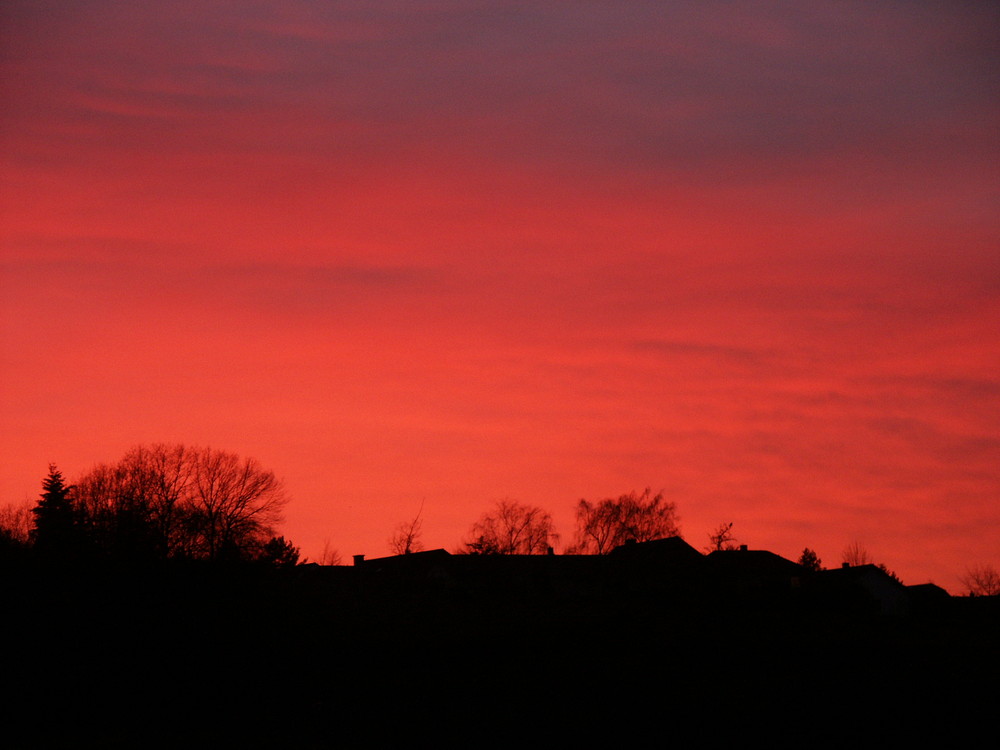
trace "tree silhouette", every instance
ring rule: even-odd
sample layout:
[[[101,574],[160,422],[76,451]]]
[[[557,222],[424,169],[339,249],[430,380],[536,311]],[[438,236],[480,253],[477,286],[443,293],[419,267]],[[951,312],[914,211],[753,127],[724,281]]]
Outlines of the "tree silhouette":
[[[30,544],[32,531],[34,524],[33,506],[29,500],[20,505],[9,503],[4,506],[0,507],[0,539],[4,544],[19,547],[26,547]]]
[[[874,564],[883,572],[898,583],[903,583],[899,576],[884,563],[876,563],[867,549],[859,541],[854,541],[845,548],[842,554],[843,562],[851,567]]]
[[[799,564],[808,571],[815,572],[822,570],[821,561],[816,552],[807,547],[803,551],[798,561]]]
[[[878,563],[877,566],[879,569],[899,584],[903,584],[902,579],[897,575],[895,571],[889,569],[885,563]]]
[[[329,539],[325,539],[319,562],[320,565],[329,566],[337,566],[342,564],[342,557],[339,551],[333,547]]]
[[[872,559],[867,549],[858,541],[856,540],[845,547],[842,556],[843,562],[853,567],[872,563]]]
[[[299,563],[300,551],[282,536],[277,536],[271,538],[262,548],[257,558],[258,561],[270,564],[279,567],[292,567]]]
[[[287,499],[281,484],[272,472],[263,469],[256,460],[213,449],[160,444],[133,448],[118,464],[98,466],[77,483],[77,495],[85,529],[101,550],[114,555],[148,555],[216,560],[254,558],[273,535]]]
[[[32,510],[34,517],[34,527],[31,532],[31,540],[35,548],[44,554],[53,553],[68,554],[74,552],[78,542],[78,531],[77,516],[71,497],[73,487],[66,484],[61,473],[54,464],[49,464],[49,473],[42,483],[43,491],[37,504]]]
[[[968,569],[966,574],[960,580],[966,588],[970,596],[1000,596],[1000,573],[992,565],[986,564],[984,565],[976,565]]]
[[[503,555],[526,554],[545,554],[558,538],[554,531],[550,515],[540,508],[521,504],[510,500],[497,501],[494,511],[485,514],[470,528],[469,539],[460,551],[469,554],[490,554]]]
[[[737,549],[737,539],[732,532],[733,524],[732,522],[727,523],[723,522],[718,526],[714,532],[709,534],[710,544],[704,549],[711,551],[733,550]]]
[[[192,451],[180,445],[155,445],[134,447],[118,463],[98,465],[78,481],[76,493],[83,521],[88,534],[99,549],[113,555],[170,557],[184,555],[194,556],[189,530],[191,510],[188,506],[194,468]]]
[[[423,545],[420,539],[422,528],[422,521],[421,517],[423,502],[415,517],[410,521],[399,524],[388,540],[390,549],[396,555],[408,554],[423,550]]]
[[[634,491],[616,498],[608,498],[593,503],[582,498],[577,505],[576,520],[577,524],[574,542],[568,551],[578,554],[605,554],[630,540],[641,542],[680,535],[675,503],[665,501],[662,491],[653,497],[650,488],[646,488],[640,496]]]
[[[239,557],[244,549],[251,547],[262,538],[266,538],[280,519],[280,510],[287,501],[280,483],[272,472],[263,470],[253,458],[241,459],[234,454],[208,449],[196,452],[193,489],[190,495],[190,507],[189,526],[203,554],[210,559]]]

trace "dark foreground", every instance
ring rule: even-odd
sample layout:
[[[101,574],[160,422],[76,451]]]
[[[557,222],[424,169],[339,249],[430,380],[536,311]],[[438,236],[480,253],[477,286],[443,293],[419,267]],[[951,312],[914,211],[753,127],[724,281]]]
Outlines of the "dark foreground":
[[[299,567],[285,570],[194,565],[53,567],[13,564],[2,571],[3,682],[12,696],[4,705],[1,744],[12,747],[303,747],[427,745],[470,746],[720,745],[769,743],[829,746],[880,746],[907,737],[954,739],[996,726],[1000,609],[997,599],[949,599],[912,607],[904,614],[884,614],[864,599],[833,598],[806,585],[793,590],[686,585],[607,575],[595,586],[553,585],[551,579],[482,564],[474,575],[389,575],[349,568]]]

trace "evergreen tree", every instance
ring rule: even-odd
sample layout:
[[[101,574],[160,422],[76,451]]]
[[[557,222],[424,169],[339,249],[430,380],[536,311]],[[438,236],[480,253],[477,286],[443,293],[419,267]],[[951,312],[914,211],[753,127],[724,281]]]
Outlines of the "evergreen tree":
[[[808,571],[815,572],[822,570],[821,561],[816,552],[807,547],[803,551],[798,561],[798,563]]]
[[[31,533],[31,539],[36,549],[48,553],[56,553],[63,554],[71,552],[76,539],[76,516],[71,497],[73,487],[66,484],[61,473],[54,464],[50,464],[48,476],[42,482],[43,492],[38,503],[32,510],[34,517],[34,527]]]
[[[260,561],[279,567],[292,567],[299,563],[300,551],[289,541],[285,540],[283,536],[277,536],[271,538],[262,548],[257,558]]]

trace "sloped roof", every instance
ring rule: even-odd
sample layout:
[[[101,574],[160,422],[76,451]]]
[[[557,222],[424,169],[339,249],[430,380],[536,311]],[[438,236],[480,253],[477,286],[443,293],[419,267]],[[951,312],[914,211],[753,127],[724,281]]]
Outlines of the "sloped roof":
[[[645,559],[658,561],[667,560],[694,562],[701,561],[705,556],[689,544],[680,535],[642,542],[630,542],[613,549],[608,555],[622,558]]]
[[[787,576],[801,575],[802,569],[799,564],[766,550],[740,550],[719,550],[711,552],[706,559],[710,569],[722,572],[752,572],[758,574],[765,574]]]

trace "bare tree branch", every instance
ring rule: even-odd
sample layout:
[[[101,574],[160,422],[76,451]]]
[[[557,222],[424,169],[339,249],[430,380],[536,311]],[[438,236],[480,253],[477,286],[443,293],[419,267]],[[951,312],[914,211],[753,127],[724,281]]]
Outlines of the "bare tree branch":
[[[408,554],[423,550],[423,545],[420,539],[422,528],[422,521],[421,517],[423,506],[423,500],[415,517],[410,521],[399,524],[388,540],[390,549],[396,555]]]
[[[842,554],[842,561],[853,567],[856,566],[871,564],[872,559],[868,551],[859,541],[855,540],[846,547]]]
[[[710,552],[714,551],[733,550],[737,549],[737,539],[732,532],[733,522],[723,522],[718,526],[714,532],[709,534],[710,543],[705,549]]]
[[[991,565],[985,564],[983,565],[975,565],[967,570],[967,574],[960,579],[970,596],[1000,596],[1000,573]]]
[[[169,557],[180,556],[214,559],[225,556],[254,556],[273,537],[287,499],[280,481],[253,458],[242,459],[234,454],[212,449],[158,444],[133,448],[118,464],[97,466],[79,481],[75,496],[89,534],[102,548],[113,549],[122,545]]]
[[[508,499],[497,502],[494,511],[483,515],[470,529],[469,538],[460,551],[469,554],[545,554],[558,539],[549,514],[540,508],[521,504]]]
[[[593,503],[582,498],[577,507],[577,525],[574,543],[569,549],[570,553],[587,554],[605,554],[630,540],[644,541],[680,535],[675,504],[665,500],[662,492],[653,496],[649,487],[640,495],[634,492],[614,498],[609,498]]]

